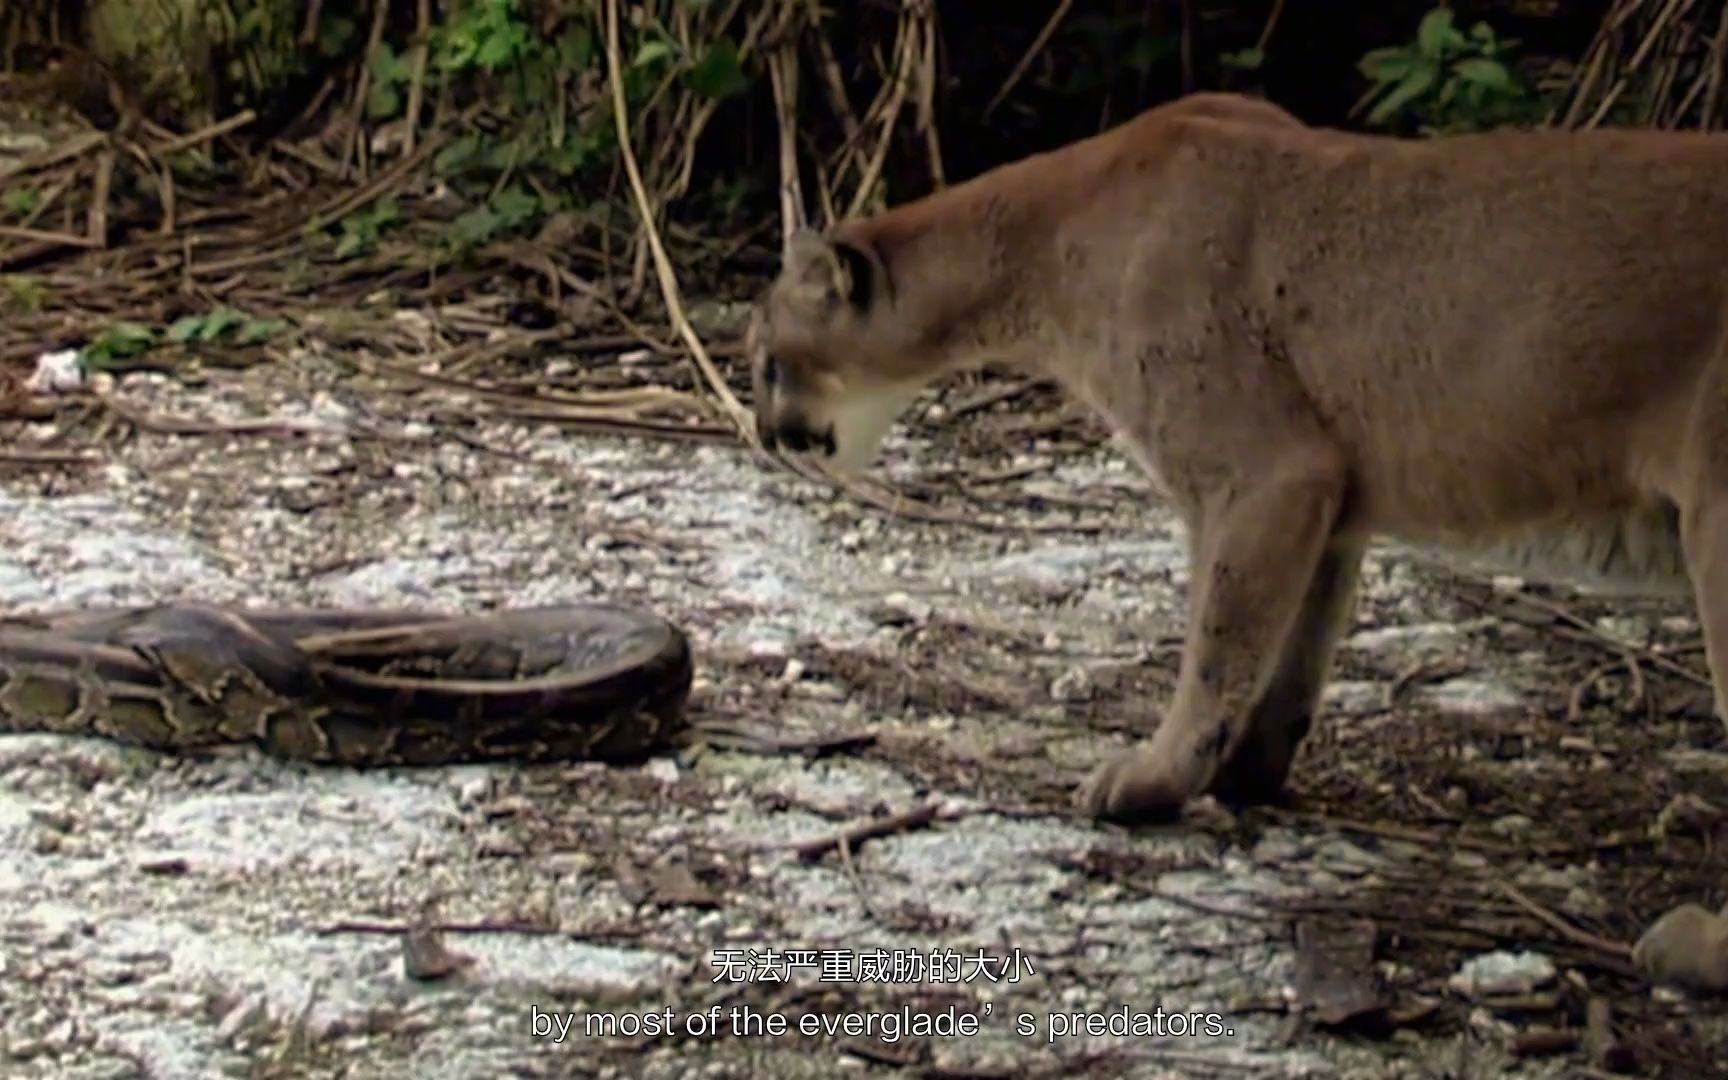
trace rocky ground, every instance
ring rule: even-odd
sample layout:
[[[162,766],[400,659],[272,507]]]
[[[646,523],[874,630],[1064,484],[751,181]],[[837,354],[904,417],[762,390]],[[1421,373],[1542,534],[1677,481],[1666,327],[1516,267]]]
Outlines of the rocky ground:
[[[927,403],[885,448],[885,473],[901,490],[962,505],[960,523],[929,522],[862,506],[723,446],[586,436],[549,424],[490,419],[457,429],[439,420],[466,399],[437,385],[404,395],[304,349],[191,387],[152,373],[124,376],[115,391],[131,419],[104,408],[0,426],[0,444],[92,450],[96,465],[5,467],[0,484],[0,610],[27,611],[163,600],[478,608],[605,597],[648,605],[686,627],[699,655],[692,745],[645,764],[356,771],[290,765],[244,750],[186,759],[52,734],[0,736],[0,1072],[15,1077],[833,1077],[1503,1077],[1728,1075],[1721,1002],[1650,989],[1629,967],[1624,946],[1674,903],[1724,899],[1728,751],[1706,707],[1690,611],[1583,599],[1450,574],[1397,550],[1376,552],[1322,728],[1299,763],[1292,806],[1235,817],[1201,804],[1178,826],[1140,831],[1097,826],[1069,812],[1072,787],[1155,718],[1174,675],[1183,571],[1174,523],[1109,444],[1059,434],[1028,398],[969,383]],[[140,418],[281,421],[252,432],[162,433]],[[827,969],[879,949],[881,971],[860,980]]]

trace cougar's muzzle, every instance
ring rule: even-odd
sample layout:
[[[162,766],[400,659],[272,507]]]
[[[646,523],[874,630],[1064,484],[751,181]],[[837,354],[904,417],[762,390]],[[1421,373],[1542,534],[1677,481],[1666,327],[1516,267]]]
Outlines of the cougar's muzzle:
[[[775,422],[765,422],[759,412],[757,419],[758,435],[764,446],[770,450],[779,449],[800,453],[820,452],[829,457],[835,456],[838,448],[832,424],[818,430],[799,418],[788,418]]]

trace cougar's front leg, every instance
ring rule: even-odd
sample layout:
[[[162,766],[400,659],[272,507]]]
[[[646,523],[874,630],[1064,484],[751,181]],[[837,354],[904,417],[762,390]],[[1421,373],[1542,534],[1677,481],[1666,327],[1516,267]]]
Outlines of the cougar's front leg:
[[[1221,801],[1235,806],[1273,802],[1282,794],[1295,754],[1312,725],[1337,644],[1353,613],[1363,551],[1362,544],[1335,539],[1325,548],[1270,683],[1249,716],[1246,733],[1235,753],[1222,764],[1209,790]]]
[[[1204,792],[1245,738],[1252,714],[1281,665],[1337,521],[1345,490],[1344,469],[1329,451],[1290,455],[1261,477],[1239,481],[1247,486],[1206,500],[1194,524],[1185,645],[1173,698],[1153,738],[1101,767],[1080,791],[1080,803],[1093,817],[1124,822],[1174,818],[1185,801]]]

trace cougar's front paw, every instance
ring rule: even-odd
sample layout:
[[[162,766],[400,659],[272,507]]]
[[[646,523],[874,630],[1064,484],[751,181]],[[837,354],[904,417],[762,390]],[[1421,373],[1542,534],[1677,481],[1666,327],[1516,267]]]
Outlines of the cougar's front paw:
[[[1077,801],[1082,811],[1097,819],[1125,824],[1144,824],[1167,823],[1176,819],[1188,798],[1197,793],[1192,782],[1176,776],[1143,749],[1134,749],[1102,765],[1079,790]]]
[[[1261,746],[1245,745],[1231,760],[1222,765],[1214,777],[1208,790],[1221,804],[1234,807],[1283,804],[1288,801],[1286,783],[1290,770],[1292,754],[1285,752],[1266,752]]]

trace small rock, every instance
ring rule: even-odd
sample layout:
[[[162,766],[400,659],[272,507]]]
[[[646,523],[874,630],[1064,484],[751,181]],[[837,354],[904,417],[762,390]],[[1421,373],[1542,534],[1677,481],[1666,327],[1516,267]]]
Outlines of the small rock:
[[[61,834],[73,832],[77,827],[77,818],[67,811],[36,808],[28,813],[34,824]]]
[[[475,845],[475,853],[482,858],[502,858],[519,857],[526,854],[525,845],[513,836],[502,831],[492,830],[483,835]]]
[[[1716,914],[1696,904],[1687,903],[1675,908],[1663,915],[1642,935],[1634,947],[1632,957],[1635,964],[1657,983],[1710,992],[1728,991],[1728,904]]]
[[[1555,979],[1556,967],[1546,956],[1537,953],[1498,951],[1475,957],[1468,961],[1448,981],[1449,987],[1461,995],[1474,998],[1527,994]]]
[[[458,973],[473,965],[476,958],[446,945],[440,932],[432,927],[414,927],[403,935],[402,942],[404,974],[413,981],[436,981]]]
[[[644,774],[661,783],[672,783],[677,781],[679,777],[679,768],[675,761],[665,758],[655,758],[645,763],[641,768]]]
[[[231,1045],[262,1019],[265,1013],[265,1004],[261,995],[253,994],[244,998],[224,1014],[217,1028],[217,1038],[221,1043]]]
[[[24,382],[24,389],[30,393],[43,394],[67,393],[83,388],[86,384],[88,373],[81,350],[71,349],[44,353],[37,357],[35,370]]]
[[[1672,833],[1683,835],[1704,832],[1723,818],[1723,812],[1708,801],[1692,793],[1684,793],[1674,797],[1659,814],[1649,830],[1649,835],[1654,839],[1661,839]]]
[[[533,809],[533,804],[527,799],[519,795],[502,797],[488,804],[484,809],[484,817],[495,820],[502,818],[528,815]]]
[[[1050,697],[1059,702],[1070,703],[1088,700],[1093,696],[1094,687],[1091,675],[1084,667],[1077,665],[1066,670],[1052,681],[1050,688]]]
[[[184,856],[155,856],[142,860],[136,864],[136,868],[140,873],[164,876],[180,876],[189,872],[190,864]]]
[[[892,594],[882,602],[872,607],[866,614],[878,627],[891,628],[902,628],[918,625],[928,614],[928,608],[921,614],[912,608],[912,601],[901,594]],[[897,596],[903,603],[895,603]]]
[[[487,799],[492,787],[492,779],[488,776],[479,776],[463,781],[458,790],[458,804],[465,808],[471,808],[477,806]]]
[[[1567,891],[1564,903],[1565,910],[1585,915],[1600,917],[1608,913],[1607,905],[1602,897],[1582,886],[1575,886]]]
[[[784,659],[788,654],[788,648],[785,642],[771,639],[762,639],[750,643],[748,647],[749,656],[756,659]]]
[[[1509,814],[1494,820],[1489,827],[1492,831],[1505,835],[1514,835],[1527,832],[1532,824],[1531,819],[1523,815],[1515,814]]]

